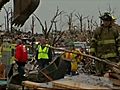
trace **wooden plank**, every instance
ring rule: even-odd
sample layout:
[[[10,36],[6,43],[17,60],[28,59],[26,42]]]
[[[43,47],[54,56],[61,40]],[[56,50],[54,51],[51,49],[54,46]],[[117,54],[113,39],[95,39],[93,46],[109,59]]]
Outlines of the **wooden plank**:
[[[31,90],[31,89],[40,90],[55,90],[59,88],[53,88],[47,87],[43,87],[41,83],[39,83],[28,81],[23,81],[22,84],[23,87]]]
[[[115,63],[110,61],[111,60],[101,59],[99,58],[91,55],[80,52],[74,52],[69,50],[63,49],[58,48],[50,46],[46,46],[56,50],[68,52],[76,54],[79,54],[83,56],[88,57],[101,62],[105,63],[110,66],[113,67],[118,68],[116,69],[120,69],[119,65]]]
[[[120,80],[111,78],[110,79],[113,83],[113,85],[118,86],[120,86]]]
[[[61,89],[107,89],[108,90],[109,88],[97,86],[89,85],[83,83],[79,83],[68,80],[64,81],[56,80],[58,81],[53,81],[52,84],[53,82],[53,87]]]
[[[45,73],[43,71],[39,71],[49,80],[52,81],[53,79]]]
[[[120,75],[116,73],[109,73],[110,77],[120,80]]]
[[[23,81],[22,84],[24,87],[31,88],[35,89],[43,87],[38,83],[37,83],[29,81]]]

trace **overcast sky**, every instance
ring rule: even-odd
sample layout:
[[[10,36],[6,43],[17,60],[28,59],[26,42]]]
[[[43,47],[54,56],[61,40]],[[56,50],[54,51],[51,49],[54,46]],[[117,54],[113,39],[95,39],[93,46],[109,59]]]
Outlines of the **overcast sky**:
[[[70,13],[74,10],[76,11],[74,12],[79,12],[79,13],[84,15],[85,16],[94,16],[95,21],[96,20],[100,19],[98,18],[99,16],[99,11],[98,13],[99,9],[101,12],[107,11],[109,7],[110,4],[110,6],[115,12],[116,17],[118,18],[117,23],[119,23],[120,25],[120,18],[119,20],[120,14],[120,0],[41,0],[41,3],[37,9],[34,13],[38,16],[39,16],[42,22],[44,22],[46,20],[49,22],[54,15],[55,12],[57,7],[58,6],[60,10],[63,10],[69,14]],[[4,23],[5,19],[4,21],[5,12],[3,8],[0,13],[0,24]],[[26,22],[24,26],[24,27],[29,28],[30,28],[31,16]],[[39,29],[41,29],[38,23],[38,21],[35,21],[35,30],[40,32],[41,30]],[[12,6],[11,3],[13,1],[11,0],[11,2],[10,2],[5,5],[6,9],[7,7]]]

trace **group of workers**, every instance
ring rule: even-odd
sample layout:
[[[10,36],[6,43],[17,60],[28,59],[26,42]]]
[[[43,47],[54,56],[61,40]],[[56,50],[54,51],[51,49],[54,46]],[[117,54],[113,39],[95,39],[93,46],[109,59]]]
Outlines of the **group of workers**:
[[[9,40],[5,39],[7,40],[3,41],[3,43],[1,43],[0,47],[1,47],[0,51],[1,53],[1,57],[0,62],[5,65],[5,78],[9,78],[10,79],[13,74],[13,69],[15,62],[18,66],[18,68],[17,68],[20,78],[21,82],[22,80],[22,76],[24,75],[25,71],[24,72],[24,67],[28,60],[28,55],[27,50],[23,41],[21,40],[23,39],[17,39],[15,43],[14,41],[14,43]]]
[[[2,43],[1,46],[1,53],[2,51],[1,57],[2,57],[1,61],[3,64],[3,60],[7,60],[4,62],[10,62],[8,63],[10,64],[6,63],[5,64],[7,68],[6,75],[9,79],[13,74],[13,67],[15,62],[18,66],[18,71],[20,78],[21,82],[23,77],[23,76],[25,73],[25,68],[24,68],[26,63],[28,62],[28,53],[27,48],[23,40],[22,39],[18,39],[17,38],[16,43],[12,44],[9,42],[10,43],[6,45],[7,44],[5,44],[8,49],[6,50],[10,50],[6,52],[10,54],[9,55],[7,54],[6,53],[4,49],[5,49],[5,46],[4,47]],[[48,40],[43,38],[42,38],[38,44],[35,51],[35,58],[37,61],[37,63],[39,67],[38,66],[39,70],[40,70],[48,65],[49,65],[49,64],[52,60],[53,54],[52,50],[49,46]],[[64,60],[68,61],[67,68],[68,66],[67,74],[71,75],[70,74],[71,72],[75,74],[75,73],[77,70],[77,63],[78,65],[77,61],[78,63],[77,58],[79,56],[72,53],[68,54],[68,52],[65,52],[62,56],[63,59],[64,57]],[[74,51],[75,49],[73,44],[69,44],[71,45],[68,45],[68,49]],[[8,43],[8,41],[5,42]],[[3,46],[3,50],[2,48]]]
[[[91,47],[90,48],[90,54],[99,58],[109,60],[116,63],[120,61],[120,32],[119,28],[120,28],[117,24],[114,23],[115,19],[107,12],[103,14],[105,15],[100,16],[100,18],[102,21],[102,23],[100,27],[96,28],[96,29],[93,34],[93,37],[90,43]],[[6,42],[5,44],[0,43],[0,59],[2,63],[4,62],[13,61],[13,59],[14,59],[18,66],[18,72],[21,80],[22,82],[22,78],[25,73],[24,67],[28,60],[28,54],[26,46],[22,40],[23,39],[18,39],[16,43],[14,43],[11,47],[10,42]],[[41,39],[40,43],[37,45],[35,58],[36,59],[39,66],[39,70],[40,70],[48,65],[52,60],[52,50],[49,46],[48,40],[46,39]],[[73,52],[70,52],[64,52],[62,56],[63,59],[67,61],[67,68],[68,66],[67,73],[65,74],[72,75],[70,74],[75,75],[78,68],[78,65],[81,59],[82,61],[83,57],[80,55],[78,50],[76,50],[73,43],[66,46],[68,47],[67,49],[71,51]],[[110,70],[110,67],[106,64],[102,62],[96,61],[95,59],[95,66],[97,74],[98,75],[102,75],[106,73],[106,72]],[[12,67],[9,71],[8,75],[9,79],[12,75],[13,73]],[[13,64],[11,62],[11,64],[13,68]],[[74,53],[75,52],[79,53],[78,54]],[[4,50],[4,54],[3,52]]]

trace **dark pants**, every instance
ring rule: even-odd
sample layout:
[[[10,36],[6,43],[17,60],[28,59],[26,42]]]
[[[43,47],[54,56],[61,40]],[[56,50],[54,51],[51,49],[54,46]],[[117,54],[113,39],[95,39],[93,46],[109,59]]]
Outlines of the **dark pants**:
[[[97,61],[95,61],[95,65],[97,74],[102,75],[104,75],[107,71],[111,69],[111,68],[112,67],[107,64],[103,62]],[[118,62],[117,58],[110,58],[106,59],[109,60],[109,61],[117,63]]]
[[[67,74],[70,75],[71,73],[71,62],[69,61],[66,62],[67,68]]]
[[[97,61],[95,61],[96,73],[96,74],[100,75],[104,75],[109,69],[108,65],[105,63]]]
[[[25,67],[26,62],[20,62],[16,61],[16,62],[18,66],[18,71],[20,79],[20,83],[21,82],[23,81],[23,76],[25,73],[24,67]]]
[[[13,74],[13,70],[14,64],[12,64],[8,73],[8,78],[10,78]]]
[[[49,60],[47,59],[39,59],[38,61],[37,59],[37,63],[39,66],[39,70],[43,69],[44,68],[48,65],[49,65]]]

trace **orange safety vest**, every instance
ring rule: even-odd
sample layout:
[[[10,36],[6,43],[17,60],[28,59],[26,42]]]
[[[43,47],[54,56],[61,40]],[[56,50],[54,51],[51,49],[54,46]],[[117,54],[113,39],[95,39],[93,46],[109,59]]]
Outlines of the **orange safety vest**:
[[[65,58],[69,60],[73,60],[71,62],[71,71],[77,71],[78,67],[77,60],[75,58],[75,54],[71,53],[65,53]]]
[[[69,52],[65,53],[65,57],[66,59],[70,59],[70,61],[73,57],[73,54],[71,53],[67,53]]]

